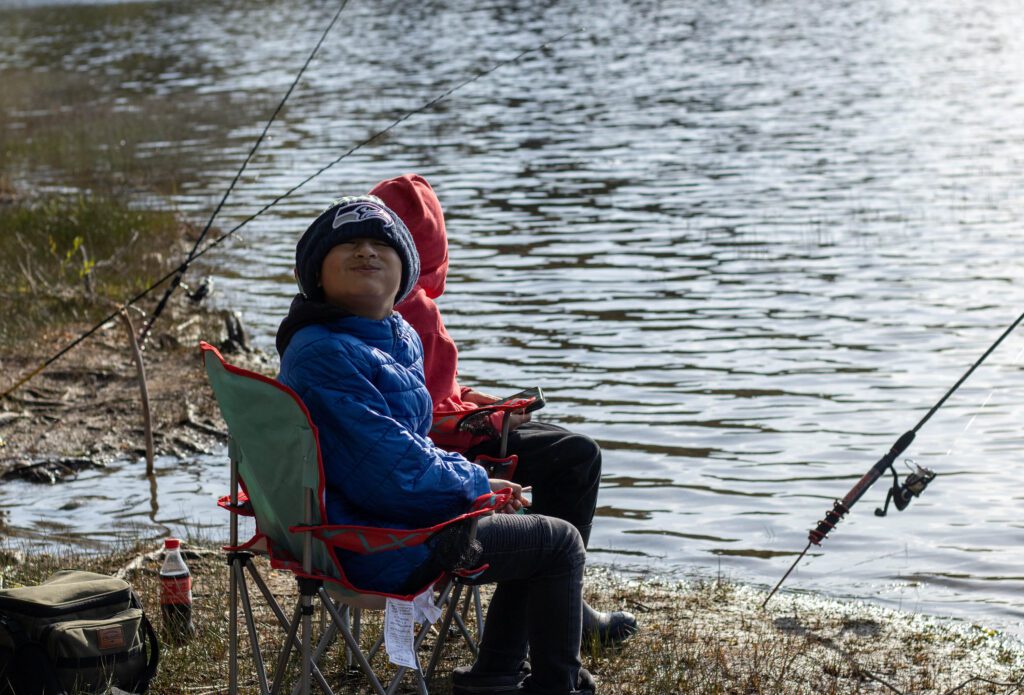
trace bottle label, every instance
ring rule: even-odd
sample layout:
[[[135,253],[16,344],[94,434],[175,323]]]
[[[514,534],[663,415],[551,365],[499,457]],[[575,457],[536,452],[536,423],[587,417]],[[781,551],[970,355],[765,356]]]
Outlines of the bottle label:
[[[186,576],[184,577],[161,577],[161,593],[160,600],[161,604],[186,604],[190,605],[192,602],[191,590],[192,586],[192,576]]]

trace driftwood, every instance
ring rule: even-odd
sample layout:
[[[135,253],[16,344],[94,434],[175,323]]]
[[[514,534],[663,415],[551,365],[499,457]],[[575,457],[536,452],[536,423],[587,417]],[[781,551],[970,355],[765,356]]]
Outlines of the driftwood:
[[[156,549],[148,552],[142,552],[138,554],[122,567],[115,572],[113,576],[120,579],[126,579],[129,574],[142,569],[145,564],[149,562],[153,562],[159,559],[163,553],[162,545]]]
[[[23,459],[0,459],[0,470],[7,468],[2,475],[3,479],[17,478],[32,482],[53,483],[76,476],[79,470],[90,467],[102,467],[102,464],[88,458],[66,457],[58,457],[28,462]]]
[[[19,412],[0,412],[0,426],[15,420],[33,417],[30,413],[23,411]]]
[[[137,370],[141,395],[141,406],[145,431],[146,471],[148,476],[154,474],[154,444],[152,424],[149,401],[149,394],[144,364],[133,324],[126,309],[122,309],[120,315],[125,324],[132,354]]]
[[[43,369],[36,381],[27,384],[0,400],[0,475],[17,464],[73,458],[89,458],[101,464],[126,458],[136,461],[146,455],[146,422],[140,405],[141,379],[137,365],[128,356],[125,321],[119,317],[103,328],[99,337],[110,342],[86,341],[76,350],[75,361]],[[182,302],[182,321],[168,321],[168,332],[155,335],[160,339],[172,334],[188,347],[155,343],[142,354],[149,405],[154,457],[165,455],[187,460],[216,451],[226,440],[225,428],[194,348],[200,336],[216,344],[226,344],[223,312],[196,308],[191,301]],[[19,373],[32,371],[37,359],[27,345],[22,355],[0,351],[6,372]],[[262,352],[236,352],[236,361],[250,369],[265,370],[270,362]],[[52,481],[73,477],[65,467],[54,464],[47,473],[23,471],[31,480]],[[138,314],[131,313],[131,322],[138,323]],[[184,332],[173,328],[187,324]]]
[[[186,402],[186,413],[181,423],[197,430],[221,439],[228,439],[226,431],[216,427],[211,423],[206,423],[202,422],[197,419],[192,402]]]

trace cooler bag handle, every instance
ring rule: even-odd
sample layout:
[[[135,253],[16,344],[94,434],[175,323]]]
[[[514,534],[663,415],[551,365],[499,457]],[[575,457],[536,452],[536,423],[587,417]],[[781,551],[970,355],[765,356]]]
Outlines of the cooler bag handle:
[[[147,654],[147,661],[145,669],[140,678],[136,692],[139,693],[145,693],[148,689],[150,682],[155,676],[157,672],[160,655],[159,644],[156,633],[151,623],[143,612],[141,623],[145,633],[144,643],[147,639],[149,643]]]

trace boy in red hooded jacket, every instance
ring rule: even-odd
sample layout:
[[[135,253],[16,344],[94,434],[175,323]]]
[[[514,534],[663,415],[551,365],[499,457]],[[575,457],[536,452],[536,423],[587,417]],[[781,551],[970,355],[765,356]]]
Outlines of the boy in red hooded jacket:
[[[425,382],[433,400],[434,426],[429,435],[439,447],[465,454],[470,461],[481,455],[495,457],[500,452],[501,413],[465,419],[460,427],[454,426],[461,414],[498,400],[494,397],[459,385],[457,378],[457,348],[445,327],[435,300],[443,293],[448,269],[447,238],[442,208],[430,184],[420,175],[408,174],[380,182],[370,193],[382,199],[408,226],[420,256],[421,272],[415,289],[395,308],[418,333],[423,343]],[[551,424],[531,422],[528,413],[512,413],[506,452],[519,458],[512,480],[533,489],[532,512],[564,519],[578,528],[585,545],[589,540],[600,481],[601,451],[592,439]],[[637,631],[636,617],[627,612],[601,613],[583,604],[583,640],[614,645]]]

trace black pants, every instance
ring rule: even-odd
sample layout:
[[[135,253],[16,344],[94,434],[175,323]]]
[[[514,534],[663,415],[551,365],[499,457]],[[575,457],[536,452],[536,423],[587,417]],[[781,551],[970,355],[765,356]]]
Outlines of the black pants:
[[[582,625],[582,584],[586,553],[580,534],[567,521],[537,514],[495,514],[479,518],[476,535],[483,552],[474,565],[487,565],[486,571],[466,582],[473,584],[497,583],[487,611],[479,655],[472,671],[487,674],[515,674],[528,654],[531,665],[531,692],[560,694],[576,690],[580,668],[580,649]],[[413,573],[400,593],[412,593],[446,569],[436,557]]]
[[[473,671],[482,673],[515,673],[529,652],[531,667],[531,693],[567,693],[576,690],[579,676],[582,620],[582,583],[586,553],[579,533],[566,521],[537,514],[497,514],[480,519],[476,535],[483,548],[481,562],[489,564],[489,568],[471,582],[477,584],[498,582],[487,611],[480,652]]]
[[[527,422],[509,433],[506,455],[518,455],[518,463],[512,482],[533,487],[531,512],[566,520],[578,529],[586,546],[588,541],[596,506],[601,474],[601,451],[597,444],[587,436],[570,432],[558,426],[544,423]],[[495,456],[499,454],[500,440],[492,440],[471,448],[464,454],[470,461],[480,454]]]

